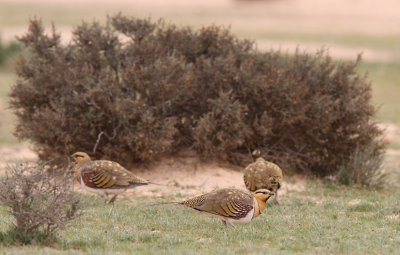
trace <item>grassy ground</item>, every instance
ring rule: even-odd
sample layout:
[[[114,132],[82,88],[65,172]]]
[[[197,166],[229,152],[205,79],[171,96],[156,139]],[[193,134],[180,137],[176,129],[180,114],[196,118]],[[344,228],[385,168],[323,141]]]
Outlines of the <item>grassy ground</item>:
[[[360,65],[359,71],[363,72],[367,72],[371,81],[373,89],[373,103],[380,107],[378,114],[377,113],[378,120],[385,122],[389,122],[393,123],[400,124],[400,104],[399,100],[400,90],[400,63],[377,63],[365,62]]]
[[[82,198],[88,204],[81,220],[66,230],[61,232],[59,240],[53,245],[45,248],[35,245],[22,247],[14,246],[8,247],[0,246],[0,253],[11,254],[57,254],[61,251],[70,254],[197,254],[292,254],[296,253],[323,254],[395,254],[400,244],[398,213],[400,209],[399,190],[375,191],[337,186],[322,183],[318,181],[309,181],[304,191],[298,192],[293,191],[282,198],[281,205],[271,204],[261,216],[248,224],[225,228],[220,221],[182,206],[170,205],[150,206],[146,197],[124,198],[118,200],[113,215],[108,216],[109,205],[104,204],[101,199],[94,200],[87,197]],[[6,229],[7,222],[11,220],[2,207],[0,229]]]

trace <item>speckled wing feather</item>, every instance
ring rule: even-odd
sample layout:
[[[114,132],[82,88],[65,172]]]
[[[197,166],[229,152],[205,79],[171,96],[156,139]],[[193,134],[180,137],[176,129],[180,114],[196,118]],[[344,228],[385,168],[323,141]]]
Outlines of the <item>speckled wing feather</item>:
[[[119,164],[115,162],[104,160],[97,160],[95,161],[90,161],[82,163],[80,167],[82,180],[88,187],[95,188],[101,188],[105,189],[114,188],[125,188],[137,186],[142,185],[147,185],[149,182],[146,180],[138,177],[134,175]]]
[[[201,195],[184,201],[179,203],[192,208],[195,208],[202,205],[205,201],[206,200],[209,193],[207,194]]]
[[[181,203],[197,210],[209,213],[216,215],[227,217],[235,219],[239,219],[245,217],[253,208],[253,199],[252,195],[246,193],[238,190],[232,189],[224,189],[213,192],[187,200]]]

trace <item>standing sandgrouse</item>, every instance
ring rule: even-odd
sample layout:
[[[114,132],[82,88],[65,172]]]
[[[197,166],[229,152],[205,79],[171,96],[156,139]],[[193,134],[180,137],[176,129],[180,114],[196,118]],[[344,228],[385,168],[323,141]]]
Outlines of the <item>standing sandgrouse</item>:
[[[181,204],[202,212],[205,212],[221,219],[225,226],[227,221],[232,227],[234,223],[245,223],[249,222],[263,212],[266,206],[266,202],[274,193],[266,189],[262,189],[258,190],[252,195],[246,192],[235,189],[221,189],[208,193],[180,202],[173,202],[176,204]]]
[[[106,199],[111,194],[115,195],[107,202],[113,204],[118,194],[122,193],[127,190],[135,187],[149,184],[150,182],[134,175],[119,164],[115,162],[106,160],[92,160],[87,153],[81,152],[77,152],[71,155],[76,162],[75,171],[77,181],[87,190],[96,193]]]
[[[256,161],[250,164],[245,168],[244,173],[244,182],[248,190],[253,192],[259,189],[267,189],[272,190],[275,194],[275,201],[278,202],[278,198],[277,193],[278,190],[281,186],[283,179],[282,171],[279,166],[271,162],[265,161],[262,157],[258,157]]]

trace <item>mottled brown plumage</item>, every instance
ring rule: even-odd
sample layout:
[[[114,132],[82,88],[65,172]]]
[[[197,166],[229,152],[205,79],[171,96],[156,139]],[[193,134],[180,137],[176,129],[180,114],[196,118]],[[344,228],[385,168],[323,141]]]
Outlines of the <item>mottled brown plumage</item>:
[[[244,182],[248,190],[253,192],[261,188],[268,189],[275,192],[276,197],[275,198],[277,202],[277,191],[281,186],[283,181],[283,177],[282,170],[275,164],[271,162],[266,161],[260,156],[255,162],[250,164],[245,168],[244,173]]]
[[[247,223],[262,213],[266,205],[266,201],[274,194],[270,190],[262,189],[258,190],[252,195],[246,192],[235,189],[221,189],[177,203],[190,207],[199,211],[208,213],[221,219],[225,225],[228,221],[233,227],[233,223]]]
[[[116,162],[105,160],[96,160],[92,161],[86,152],[75,152],[72,156],[76,163],[75,172],[77,180],[85,189],[98,194],[105,198],[110,194],[114,194],[114,197],[108,202],[112,204],[115,200],[117,195],[127,190],[128,189],[143,185],[149,184],[150,182],[142,178],[136,176]]]

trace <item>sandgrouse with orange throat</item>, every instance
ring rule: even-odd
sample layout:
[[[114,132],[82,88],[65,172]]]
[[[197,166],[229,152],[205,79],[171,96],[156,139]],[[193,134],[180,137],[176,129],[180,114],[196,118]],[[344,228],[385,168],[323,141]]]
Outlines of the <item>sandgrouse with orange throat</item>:
[[[261,189],[254,192],[253,195],[243,191],[235,189],[220,189],[215,191],[208,193],[180,202],[172,202],[175,204],[181,204],[189,207],[201,212],[204,212],[221,219],[225,226],[228,223],[233,226],[238,223],[247,223],[262,213],[266,207],[266,202],[274,193],[266,189]]]

